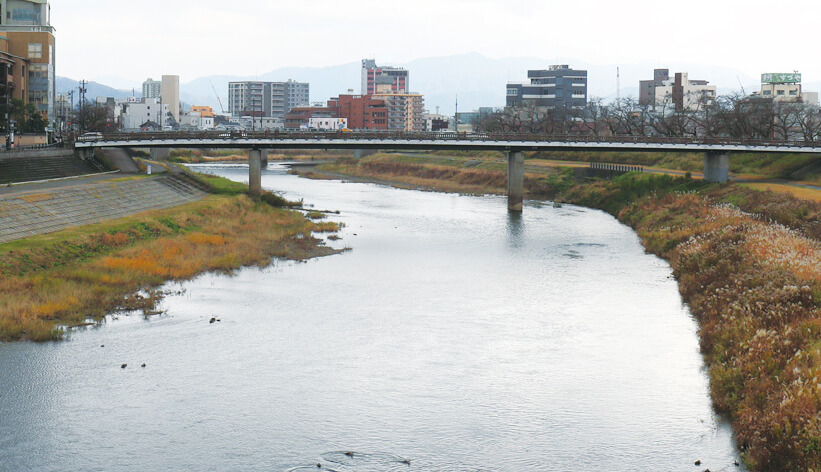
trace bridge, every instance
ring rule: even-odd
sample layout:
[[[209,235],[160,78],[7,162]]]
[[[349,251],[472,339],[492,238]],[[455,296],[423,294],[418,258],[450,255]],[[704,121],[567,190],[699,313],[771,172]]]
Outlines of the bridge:
[[[75,150],[82,155],[104,147],[167,149],[174,148],[249,149],[249,185],[251,195],[258,198],[261,193],[261,165],[266,149],[341,150],[418,150],[500,151],[506,153],[508,158],[508,204],[511,211],[521,211],[524,192],[524,151],[592,151],[669,152],[704,153],[704,177],[706,181],[724,183],[729,179],[730,156],[734,153],[821,153],[821,142],[762,140],[737,140],[729,138],[705,138],[614,136],[537,135],[436,132],[431,133],[366,131],[283,131],[276,130],[263,132],[231,131],[86,134],[74,141]]]

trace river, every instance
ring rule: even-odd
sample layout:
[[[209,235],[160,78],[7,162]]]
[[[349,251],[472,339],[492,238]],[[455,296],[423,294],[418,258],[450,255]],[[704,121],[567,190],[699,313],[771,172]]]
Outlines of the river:
[[[372,184],[309,180],[287,174],[285,166],[273,164],[263,173],[263,185],[322,210],[340,211],[331,218],[347,225],[333,246],[351,248],[346,253],[302,263],[278,262],[264,269],[248,268],[231,276],[210,274],[182,284],[169,284],[162,315],[148,319],[114,313],[102,326],[76,330],[63,343],[0,343],[0,471],[260,471],[335,470],[341,472],[418,471],[666,471],[739,470],[730,426],[712,411],[706,370],[698,348],[697,323],[683,304],[668,263],[644,252],[636,233],[601,211],[528,202],[521,216],[509,215],[505,199],[403,190]],[[247,182],[247,166],[195,166],[200,170]]]

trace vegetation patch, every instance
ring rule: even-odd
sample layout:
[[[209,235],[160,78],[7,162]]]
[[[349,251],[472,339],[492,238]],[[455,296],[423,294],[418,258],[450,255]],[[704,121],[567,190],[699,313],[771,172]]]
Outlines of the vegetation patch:
[[[62,338],[65,327],[82,325],[90,319],[100,320],[108,313],[121,310],[141,310],[151,314],[162,295],[156,289],[167,281],[186,280],[208,271],[231,272],[244,266],[266,266],[275,258],[300,260],[338,252],[311,235],[318,232],[335,232],[339,226],[331,222],[313,223],[297,211],[276,208],[263,202],[255,202],[246,196],[212,196],[202,201],[171,209],[148,213],[112,222],[85,227],[0,245],[0,340],[25,340],[42,341]]]

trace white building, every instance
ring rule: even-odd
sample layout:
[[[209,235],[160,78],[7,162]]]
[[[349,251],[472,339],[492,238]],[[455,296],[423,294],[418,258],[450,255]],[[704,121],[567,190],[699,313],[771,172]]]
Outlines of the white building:
[[[236,117],[231,119],[231,121],[240,124],[242,128],[248,131],[262,131],[280,129],[284,129],[284,120],[278,117],[259,117],[243,116],[241,117]]]
[[[160,99],[153,98],[149,99],[144,99],[139,102],[135,103],[127,101],[118,101],[115,106],[115,115],[119,120],[121,128],[126,131],[139,131],[141,125],[149,121],[159,124],[161,128],[170,125],[172,116],[169,109],[168,104],[160,103]]]
[[[309,120],[308,127],[312,129],[325,130],[341,130],[347,128],[347,118],[310,118]]]
[[[180,125],[183,130],[210,130],[214,128],[214,118],[209,116],[203,116],[198,112],[191,112],[181,116],[180,121]]]
[[[668,69],[655,69],[653,80],[640,81],[639,104],[657,107],[668,107],[677,111],[697,111],[705,105],[714,104],[716,97],[716,87],[705,80],[693,80],[689,79],[688,73],[676,73],[671,77]]]

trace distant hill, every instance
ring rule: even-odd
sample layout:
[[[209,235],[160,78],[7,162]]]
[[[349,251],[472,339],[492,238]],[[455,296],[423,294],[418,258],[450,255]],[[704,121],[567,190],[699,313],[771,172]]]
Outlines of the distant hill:
[[[120,90],[101,84],[94,82],[88,82],[86,87],[87,91],[86,96],[87,100],[96,100],[97,97],[103,97],[126,98],[132,96],[132,90]],[[78,104],[79,96],[79,92],[77,92],[79,85],[79,81],[63,77],[58,76],[56,82],[56,89],[58,94],[64,94],[72,90],[75,90],[74,100]],[[135,96],[141,97],[141,90],[134,90]]]

